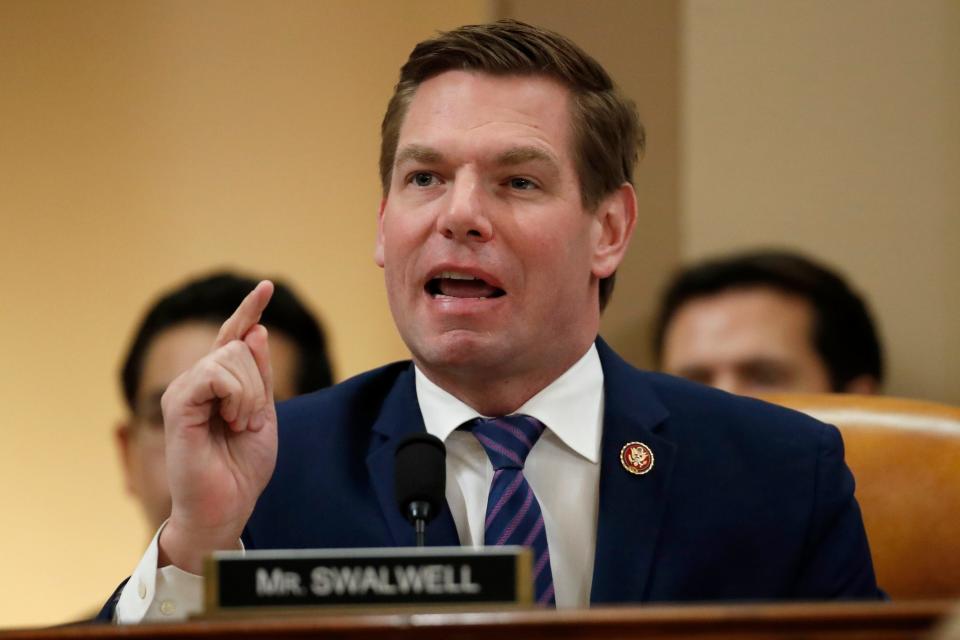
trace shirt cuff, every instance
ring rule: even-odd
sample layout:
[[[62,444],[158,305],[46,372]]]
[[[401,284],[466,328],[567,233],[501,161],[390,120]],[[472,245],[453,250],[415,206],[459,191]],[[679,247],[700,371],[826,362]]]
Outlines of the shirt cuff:
[[[165,521],[156,533],[141,560],[122,591],[115,610],[115,621],[120,624],[134,624],[142,622],[181,621],[203,611],[203,577],[182,570],[171,564],[158,570],[158,539],[166,523]],[[242,541],[240,546],[243,551]]]

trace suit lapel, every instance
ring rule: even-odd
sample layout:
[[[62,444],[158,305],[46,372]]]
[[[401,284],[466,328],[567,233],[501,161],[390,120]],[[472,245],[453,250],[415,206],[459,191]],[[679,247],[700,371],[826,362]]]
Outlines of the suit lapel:
[[[372,440],[366,463],[372,484],[395,546],[415,546],[414,528],[402,515],[396,501],[394,475],[394,456],[397,445],[409,434],[425,431],[423,419],[417,402],[413,369],[413,365],[399,375],[385,398],[379,415],[373,426]],[[441,512],[426,528],[426,545],[431,546],[459,546],[459,537],[445,500]]]
[[[668,491],[676,454],[676,445],[658,433],[668,413],[641,374],[617,356],[602,340],[598,338],[597,345],[604,372],[604,410],[596,549],[591,598],[591,603],[636,602],[645,600],[661,523],[668,497]],[[632,475],[620,462],[621,450],[628,442],[644,442],[654,453],[654,465],[646,475]]]

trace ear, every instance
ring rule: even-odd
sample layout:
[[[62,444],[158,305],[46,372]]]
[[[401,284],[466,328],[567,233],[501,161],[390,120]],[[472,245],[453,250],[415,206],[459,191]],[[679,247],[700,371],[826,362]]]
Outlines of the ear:
[[[378,211],[378,221],[376,241],[374,257],[375,263],[382,268],[384,267],[384,238],[383,221],[385,209],[387,202],[387,196],[381,199]]]
[[[624,183],[613,193],[602,200],[595,213],[594,240],[592,268],[593,275],[599,279],[608,277],[614,273],[622,261],[636,225],[637,211],[635,192],[632,185]]]
[[[133,468],[136,464],[133,459],[136,455],[133,449],[132,437],[133,439],[132,425],[128,422],[121,422],[116,427],[114,431],[114,436],[121,462],[122,469],[124,477],[124,484],[127,491],[130,495],[137,496],[139,495],[138,487],[135,478]]]
[[[877,380],[874,376],[867,374],[863,374],[851,380],[846,384],[843,391],[847,393],[865,395],[874,395],[880,393],[880,386]]]

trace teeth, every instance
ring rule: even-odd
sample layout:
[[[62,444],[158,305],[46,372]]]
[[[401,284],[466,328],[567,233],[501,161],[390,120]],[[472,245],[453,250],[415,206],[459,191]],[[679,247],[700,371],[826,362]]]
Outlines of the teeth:
[[[443,272],[437,277],[456,280],[479,280],[476,277],[469,275],[456,272]]]

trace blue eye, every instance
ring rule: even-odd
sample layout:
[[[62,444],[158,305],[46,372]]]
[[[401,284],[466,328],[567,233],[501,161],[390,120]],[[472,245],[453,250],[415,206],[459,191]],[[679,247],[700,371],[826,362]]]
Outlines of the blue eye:
[[[417,186],[422,187],[427,187],[432,185],[434,181],[434,177],[432,174],[425,172],[417,172],[411,176],[410,181]]]
[[[509,180],[509,186],[514,189],[521,190],[529,190],[537,188],[537,185],[532,181],[526,178],[520,177],[514,177]]]

